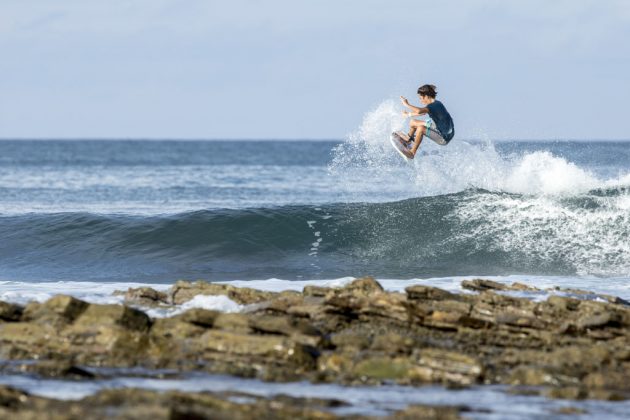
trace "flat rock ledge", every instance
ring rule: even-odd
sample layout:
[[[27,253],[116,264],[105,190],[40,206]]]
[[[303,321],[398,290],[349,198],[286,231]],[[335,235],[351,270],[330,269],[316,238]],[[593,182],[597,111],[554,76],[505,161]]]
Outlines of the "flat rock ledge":
[[[268,292],[213,283],[179,281],[165,293],[147,288],[127,290],[124,305],[92,304],[60,294],[43,303],[30,303],[24,307],[0,301],[0,360],[29,361],[23,369],[46,377],[81,376],[87,367],[137,367],[221,373],[273,381],[308,381],[347,384],[397,383],[406,385],[439,384],[456,387],[484,384],[508,384],[554,398],[620,400],[630,398],[630,307],[626,301],[609,295],[590,300],[553,295],[540,302],[505,294],[512,290],[524,290],[527,286],[516,284],[509,286],[485,280],[475,280],[462,285],[475,293],[456,294],[433,287],[418,285],[408,287],[404,293],[386,292],[376,280],[366,276],[340,288],[306,287],[303,292]],[[136,306],[172,307],[200,295],[224,295],[245,306],[240,313],[226,313],[194,308],[169,318],[151,318]]]
[[[96,394],[77,401],[63,401],[39,397],[8,387],[0,385],[0,418],[15,419],[51,420],[92,419],[182,420],[186,419],[239,420],[259,419],[266,420],[290,420],[301,419],[324,420],[340,418],[357,420],[376,418],[367,416],[353,415],[336,416],[335,409],[344,407],[344,402],[337,400],[306,398],[298,398],[282,395],[266,398],[248,394],[232,392],[215,393],[205,392],[181,392],[177,391],[161,392],[138,389],[113,389],[100,391]],[[393,413],[386,418],[394,420],[455,420],[462,419],[459,413],[466,408],[413,405]]]

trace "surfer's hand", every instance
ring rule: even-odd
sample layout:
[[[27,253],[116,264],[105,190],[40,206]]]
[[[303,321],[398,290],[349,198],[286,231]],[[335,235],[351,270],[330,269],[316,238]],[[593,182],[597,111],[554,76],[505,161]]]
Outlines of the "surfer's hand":
[[[409,105],[408,101],[405,97],[401,96],[400,97],[401,101],[403,104],[404,105]]]

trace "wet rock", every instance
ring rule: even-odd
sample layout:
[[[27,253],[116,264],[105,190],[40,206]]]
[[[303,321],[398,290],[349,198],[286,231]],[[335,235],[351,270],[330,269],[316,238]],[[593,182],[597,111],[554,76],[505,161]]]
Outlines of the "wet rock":
[[[465,418],[459,415],[461,411],[467,411],[466,409],[459,407],[437,406],[427,406],[413,405],[396,413],[389,417],[390,419],[399,420],[457,420]]]
[[[628,306],[630,305],[630,302],[624,299],[614,296],[606,294],[601,294],[592,292],[585,290],[569,288],[554,287],[546,290],[550,291],[556,291],[582,297],[584,298],[593,299],[597,298],[606,302],[619,305]]]
[[[124,294],[124,302],[128,305],[137,305],[145,307],[160,307],[168,304],[168,294],[149,287],[141,287],[139,288],[129,288]]]
[[[231,285],[223,284],[210,283],[202,281],[193,282],[183,281],[177,281],[168,292],[169,299],[170,303],[178,305],[190,300],[198,295],[223,295],[240,304],[245,305],[266,301],[271,299],[278,294],[274,292],[269,292],[248,288],[239,288]]]
[[[0,300],[0,322],[4,321],[7,322],[15,322],[19,321],[22,315],[24,309],[22,306],[5,302]]]
[[[569,407],[562,407],[557,409],[552,412],[553,414],[564,415],[577,415],[588,414],[588,411],[584,409],[576,407],[572,407],[568,406]]]
[[[455,420],[461,418],[458,413],[469,410],[465,407],[411,405],[386,417],[372,417],[345,414],[338,416],[330,410],[346,406],[344,401],[337,399],[308,398],[279,395],[268,398],[250,394],[231,392],[190,392],[170,391],[164,392],[136,389],[107,389],[77,401],[73,400],[65,401],[36,397],[9,387],[0,386],[0,417],[5,418],[34,419],[46,418],[65,419],[103,419],[107,418],[168,420],[181,419],[222,419],[248,420],[254,418],[264,420],[268,419],[291,420],[297,419],[322,420],[341,418],[353,420],[384,418],[392,419]]]
[[[489,280],[481,279],[474,279],[472,280],[464,280],[461,284],[462,288],[469,290],[476,291],[496,290],[501,291],[509,290],[509,287],[505,284]]]
[[[532,286],[517,282],[513,282],[511,286],[509,286],[509,290],[516,291],[521,291],[538,292],[543,290],[533,286]]]
[[[561,399],[582,400],[588,397],[588,392],[585,388],[576,386],[570,386],[566,387],[548,388],[544,394],[547,398]]]
[[[435,287],[419,285],[416,285],[405,288],[409,300],[427,300],[431,301],[442,300],[447,300],[445,299],[454,300],[459,299],[458,295],[449,292]]]
[[[96,377],[95,374],[86,369],[63,360],[44,360],[33,363],[23,363],[18,368],[20,372],[34,373],[47,378],[59,378],[76,380],[85,379],[92,379]]]

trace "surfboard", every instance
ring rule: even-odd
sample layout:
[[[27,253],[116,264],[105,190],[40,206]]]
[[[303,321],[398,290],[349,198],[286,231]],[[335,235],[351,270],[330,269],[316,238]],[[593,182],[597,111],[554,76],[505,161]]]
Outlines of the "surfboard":
[[[390,141],[395,150],[407,161],[411,161],[414,157],[406,146],[405,142],[408,138],[408,136],[401,132],[395,132],[391,134]]]

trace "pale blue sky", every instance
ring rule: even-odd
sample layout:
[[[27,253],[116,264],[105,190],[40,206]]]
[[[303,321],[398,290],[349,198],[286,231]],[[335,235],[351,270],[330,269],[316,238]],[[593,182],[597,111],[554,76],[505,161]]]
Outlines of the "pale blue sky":
[[[0,4],[0,138],[341,138],[358,127],[364,114],[384,100],[403,94],[413,99],[418,85],[429,82],[438,85],[439,95],[454,116],[459,138],[524,138],[629,139],[630,51],[630,2],[622,0],[443,0],[439,1],[245,0],[2,0]]]

